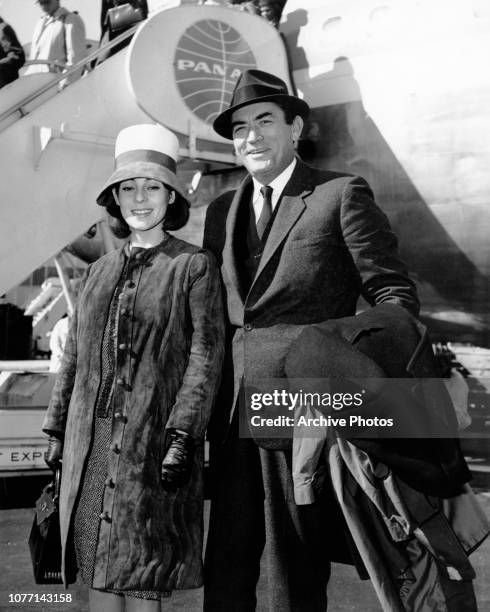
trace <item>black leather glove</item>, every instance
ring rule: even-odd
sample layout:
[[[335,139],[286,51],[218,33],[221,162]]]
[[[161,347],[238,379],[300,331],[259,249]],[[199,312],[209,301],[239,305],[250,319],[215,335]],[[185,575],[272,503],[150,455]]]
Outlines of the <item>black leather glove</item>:
[[[60,465],[62,457],[63,451],[63,440],[55,436],[51,435],[48,440],[48,448],[44,455],[45,461],[49,468],[54,472]]]
[[[193,460],[194,450],[194,439],[189,434],[175,430],[171,430],[169,434],[171,442],[166,454],[162,462],[161,473],[161,479],[163,488],[168,491],[174,492],[180,487],[187,483],[190,478]]]

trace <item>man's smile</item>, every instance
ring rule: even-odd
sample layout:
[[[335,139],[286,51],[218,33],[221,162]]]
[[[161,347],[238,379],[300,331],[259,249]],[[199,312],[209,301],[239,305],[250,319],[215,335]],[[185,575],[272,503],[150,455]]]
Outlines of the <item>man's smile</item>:
[[[270,150],[267,148],[259,148],[261,149],[257,149],[251,150],[246,152],[247,155],[261,155],[266,153]]]

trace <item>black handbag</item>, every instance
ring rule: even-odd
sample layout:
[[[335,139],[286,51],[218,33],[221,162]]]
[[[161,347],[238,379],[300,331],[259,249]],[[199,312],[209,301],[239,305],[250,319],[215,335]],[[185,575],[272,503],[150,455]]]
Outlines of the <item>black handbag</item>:
[[[125,3],[112,8],[108,9],[106,17],[106,22],[111,32],[122,31],[143,20],[144,16],[141,7],[135,7],[129,3]]]
[[[61,563],[61,542],[59,516],[59,496],[61,469],[57,468],[54,481],[46,486],[36,504],[36,509],[32,527],[28,541],[36,584],[62,584]]]

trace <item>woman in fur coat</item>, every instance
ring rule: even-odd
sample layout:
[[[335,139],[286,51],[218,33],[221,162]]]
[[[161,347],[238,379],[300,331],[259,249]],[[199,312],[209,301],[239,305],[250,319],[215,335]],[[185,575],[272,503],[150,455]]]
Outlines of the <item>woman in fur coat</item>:
[[[159,125],[139,125],[123,129],[116,141],[116,168],[96,199],[107,210],[116,233],[130,237],[125,246],[109,253],[88,267],[82,282],[61,365],[42,430],[51,435],[46,459],[51,468],[62,462],[60,517],[65,585],[72,581],[77,566],[82,581],[89,587],[90,610],[118,611],[131,610],[158,612],[173,589],[195,588],[202,585],[203,495],[203,438],[218,382],[223,356],[223,317],[218,272],[211,254],[172,236],[166,230],[180,228],[188,219],[188,205],[176,176],[177,137]]]

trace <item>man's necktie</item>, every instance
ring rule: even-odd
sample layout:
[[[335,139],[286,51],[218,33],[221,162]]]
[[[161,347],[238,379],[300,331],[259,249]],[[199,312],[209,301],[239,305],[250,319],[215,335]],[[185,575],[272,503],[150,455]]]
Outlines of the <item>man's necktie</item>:
[[[261,239],[267,227],[272,215],[272,198],[273,188],[269,186],[263,186],[260,188],[260,192],[263,198],[263,204],[261,213],[257,222],[257,233],[260,239]]]

